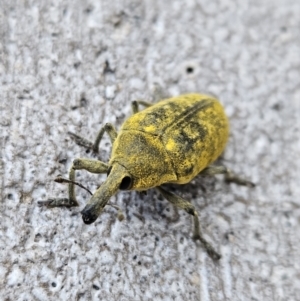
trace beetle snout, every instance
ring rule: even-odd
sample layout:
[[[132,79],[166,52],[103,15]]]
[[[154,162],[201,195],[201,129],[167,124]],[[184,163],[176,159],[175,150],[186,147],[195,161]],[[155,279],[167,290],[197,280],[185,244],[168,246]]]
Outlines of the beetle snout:
[[[98,217],[99,216],[95,213],[95,209],[93,205],[88,205],[81,211],[83,222],[86,224],[92,224]]]

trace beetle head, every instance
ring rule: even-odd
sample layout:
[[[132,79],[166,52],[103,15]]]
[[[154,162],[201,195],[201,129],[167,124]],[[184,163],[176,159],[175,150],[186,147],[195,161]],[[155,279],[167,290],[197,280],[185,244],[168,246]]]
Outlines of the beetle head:
[[[160,137],[139,131],[121,131],[115,142],[114,142],[110,164],[112,166],[117,163],[125,167],[128,173],[126,177],[123,177],[119,187],[122,190],[146,190],[160,185],[167,182],[171,182],[177,179],[176,175],[173,168],[172,163],[161,141]]]

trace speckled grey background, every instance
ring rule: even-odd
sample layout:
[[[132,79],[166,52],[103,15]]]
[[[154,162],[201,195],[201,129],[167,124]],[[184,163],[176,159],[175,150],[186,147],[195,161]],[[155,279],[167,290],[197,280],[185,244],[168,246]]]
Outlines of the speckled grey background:
[[[300,300],[300,165],[299,161],[300,71],[300,2],[295,0],[227,1],[190,0],[186,1],[133,0],[117,1],[97,0],[81,1],[9,1],[1,0],[0,5],[1,191],[0,252],[0,300],[191,300]],[[118,128],[131,113],[130,102],[135,99],[151,100],[155,85],[161,86],[170,96],[193,91],[209,93],[218,96],[225,107],[231,122],[231,137],[222,162],[259,184],[253,189],[225,184],[220,177],[209,179],[196,178],[191,184],[176,188],[176,192],[192,202],[200,213],[203,230],[208,239],[223,255],[219,263],[213,263],[201,246],[191,241],[191,219],[187,214],[176,209],[152,190],[145,197],[135,193],[121,192],[111,200],[122,208],[127,218],[122,222],[116,220],[116,211],[109,206],[96,222],[88,226],[83,224],[80,212],[90,195],[76,188],[81,207],[72,209],[46,209],[37,206],[37,201],[53,196],[66,196],[68,187],[52,182],[58,174],[66,175],[73,159],[77,157],[96,157],[74,143],[66,133],[73,130],[92,140],[104,122],[112,122]],[[106,177],[77,172],[79,181],[94,190]],[[106,136],[101,145],[100,159],[108,160],[110,151],[109,141]]]

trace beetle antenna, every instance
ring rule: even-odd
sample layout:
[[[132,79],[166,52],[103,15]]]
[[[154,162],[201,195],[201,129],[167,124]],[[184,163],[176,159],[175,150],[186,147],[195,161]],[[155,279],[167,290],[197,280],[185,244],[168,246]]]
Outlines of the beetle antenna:
[[[71,183],[78,186],[82,188],[92,195],[92,192],[87,188],[80,183],[75,181],[70,180],[66,178],[64,178],[59,175],[54,181],[58,183]],[[120,207],[119,206],[108,203],[107,205],[111,206],[112,207],[117,210],[117,217],[119,221],[121,221],[125,218],[123,213]]]
[[[82,188],[92,195],[93,195],[91,191],[87,188],[78,182],[73,181],[62,177],[60,176],[58,176],[54,181],[58,183],[71,183],[78,186]]]

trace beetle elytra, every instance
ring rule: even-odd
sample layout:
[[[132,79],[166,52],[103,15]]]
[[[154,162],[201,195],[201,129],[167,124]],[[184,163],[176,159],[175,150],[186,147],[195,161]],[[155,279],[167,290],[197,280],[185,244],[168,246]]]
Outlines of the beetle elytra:
[[[112,145],[112,154],[108,164],[98,160],[82,158],[75,159],[69,173],[69,197],[50,199],[38,203],[50,207],[65,206],[69,207],[78,205],[75,194],[75,170],[83,169],[93,173],[107,173],[107,179],[95,192],[81,213],[84,223],[89,224],[94,222],[103,210],[112,196],[119,190],[131,190],[144,191],[154,187],[170,202],[193,216],[194,224],[194,233],[193,238],[202,242],[208,253],[214,260],[221,257],[204,238],[200,229],[198,214],[192,204],[171,192],[160,186],[166,183],[184,184],[190,182],[197,174],[206,175],[224,174],[227,180],[243,185],[254,186],[251,182],[244,180],[233,174],[225,167],[211,165],[222,153],[227,143],[229,130],[228,120],[222,106],[216,98],[202,94],[188,94],[163,100],[153,105],[143,101],[133,101],[132,106],[134,114],[125,121],[118,134],[112,125],[108,123],[99,131],[94,144],[75,134],[68,133],[75,139],[75,143],[91,148],[98,153],[99,144],[105,132],[109,135]],[[145,106],[145,110],[139,111],[139,105]]]

